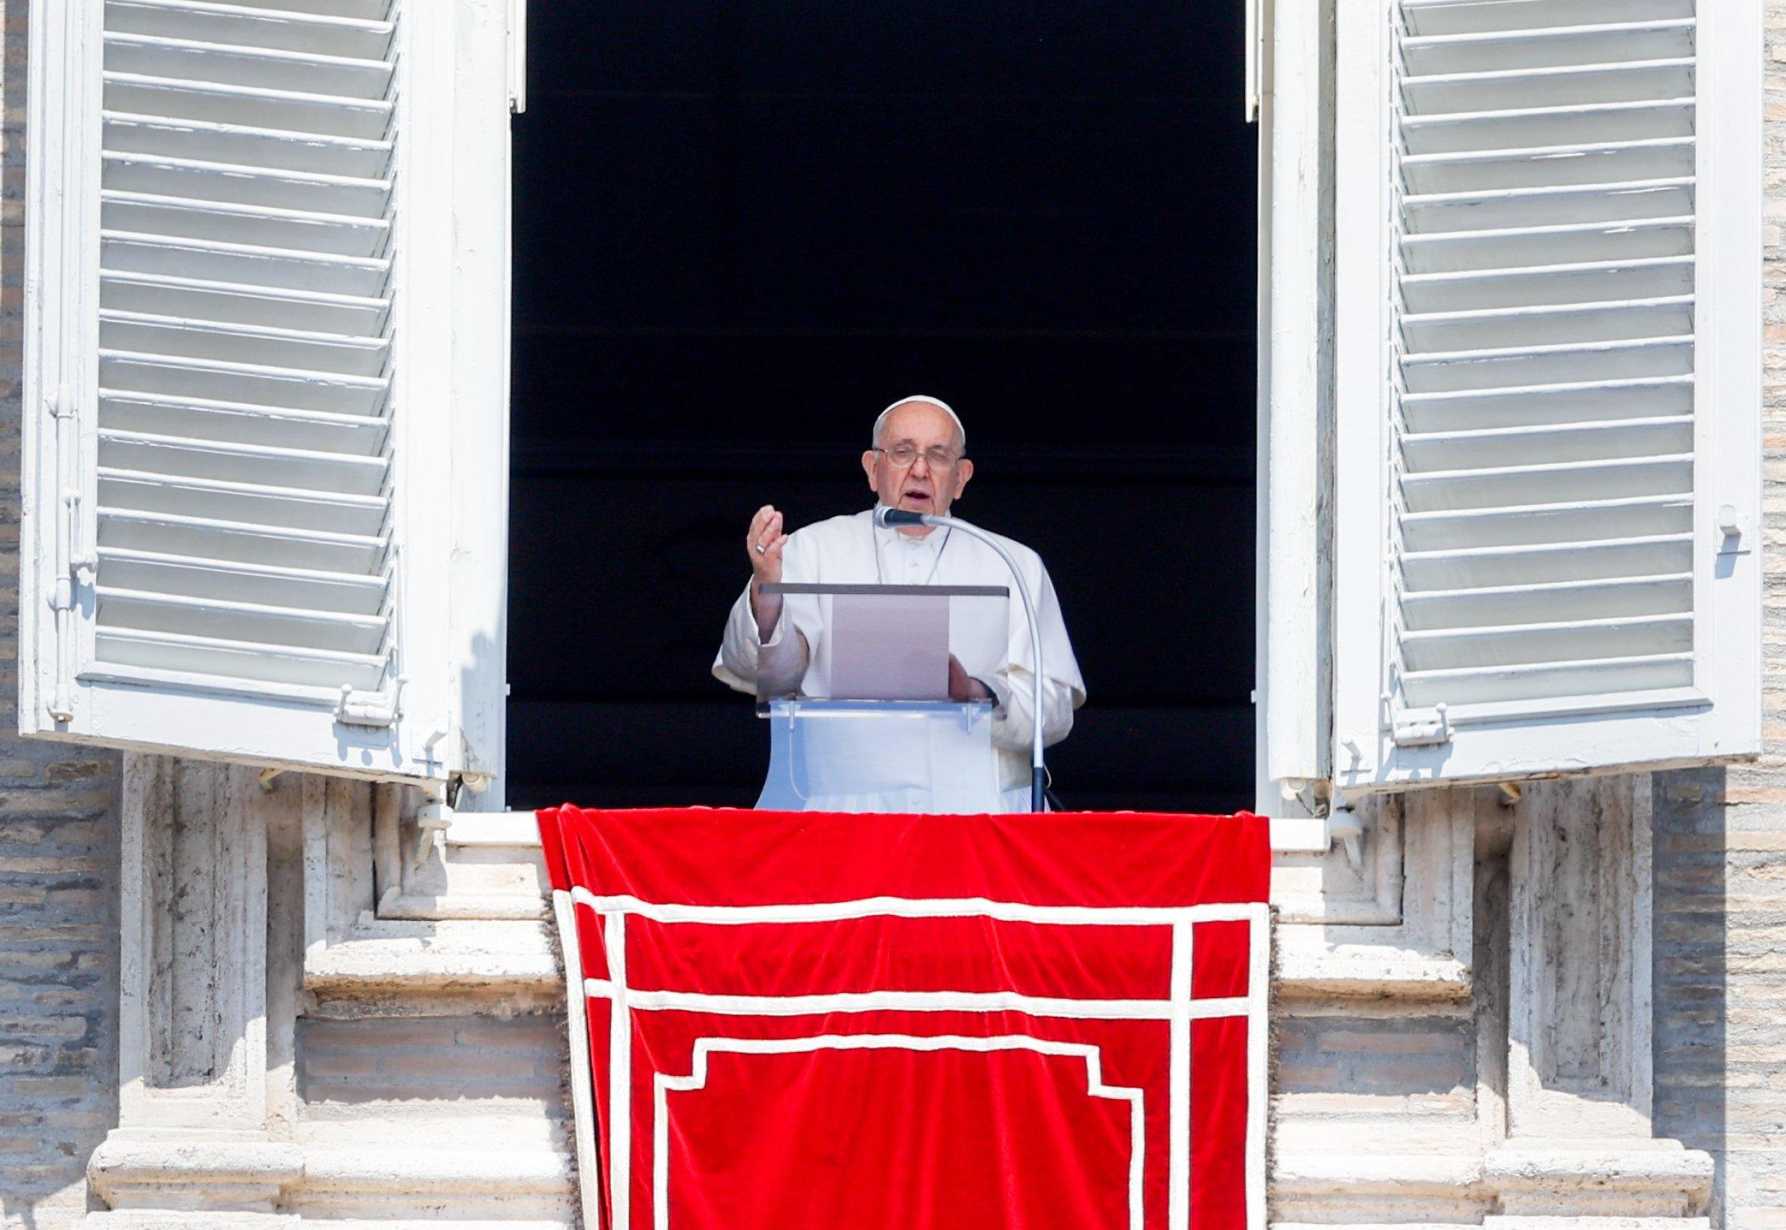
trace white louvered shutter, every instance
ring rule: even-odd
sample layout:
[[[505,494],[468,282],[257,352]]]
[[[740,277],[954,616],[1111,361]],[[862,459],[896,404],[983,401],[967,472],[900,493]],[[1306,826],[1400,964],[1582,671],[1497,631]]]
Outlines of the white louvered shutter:
[[[1751,0],[1341,0],[1337,133],[1337,458],[1335,775],[1341,789],[1728,758],[1759,750],[1760,15]]]
[[[453,191],[405,145],[425,140],[427,92],[457,89],[449,17],[458,0],[85,0],[35,5],[32,22],[28,321],[21,728],[30,733],[401,778],[492,771],[501,751],[466,748],[467,699],[454,673],[456,624],[446,579],[451,536],[427,529],[448,499],[453,434],[465,417],[440,373],[452,370],[454,317],[437,302],[415,303],[427,275],[430,300],[468,293],[421,267],[451,260]],[[490,177],[506,186],[506,145],[481,150]],[[501,491],[500,458],[488,458],[488,487]],[[493,324],[500,366],[506,301]],[[507,414],[499,397],[480,413]]]

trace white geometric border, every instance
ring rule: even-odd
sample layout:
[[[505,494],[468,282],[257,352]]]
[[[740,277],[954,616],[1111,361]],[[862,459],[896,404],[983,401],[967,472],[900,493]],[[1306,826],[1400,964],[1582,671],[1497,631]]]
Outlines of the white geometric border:
[[[953,1035],[817,1035],[803,1038],[777,1039],[702,1038],[695,1041],[691,1075],[678,1077],[658,1073],[655,1078],[654,1152],[653,1163],[654,1222],[656,1230],[669,1230],[668,1181],[668,1093],[701,1090],[708,1080],[708,1057],[712,1052],[747,1054],[778,1054],[836,1050],[896,1049],[923,1052],[953,1050],[985,1053],[1020,1050],[1058,1056],[1078,1056],[1086,1065],[1089,1096],[1130,1102],[1131,1149],[1127,1182],[1130,1230],[1143,1230],[1142,1183],[1145,1157],[1144,1098],[1142,1089],[1104,1085],[1098,1047],[1040,1039],[1025,1035],[974,1037]]]
[[[1189,1077],[1192,1020],[1243,1015],[1248,1019],[1245,1189],[1248,1230],[1264,1230],[1264,1144],[1267,1089],[1266,1015],[1269,969],[1269,906],[1264,903],[1227,903],[1186,907],[1109,907],[1037,906],[979,898],[939,899],[880,897],[838,902],[733,907],[651,902],[625,895],[599,896],[579,887],[552,894],[564,946],[571,1036],[579,1172],[586,1226],[601,1226],[593,1181],[596,1170],[585,995],[611,1002],[609,1047],[610,1185],[614,1230],[631,1230],[631,1012],[689,1010],[736,1016],[785,1016],[884,1010],[981,1012],[1014,1011],[1038,1017],[1170,1021],[1168,1088],[1183,1089]],[[871,992],[793,996],[744,996],[630,988],[626,976],[626,918],[636,916],[658,922],[722,925],[820,923],[874,917],[924,918],[971,917],[1062,926],[1159,926],[1171,929],[1170,987],[1167,999],[1118,1000],[1035,997],[1003,992]],[[1249,992],[1244,998],[1192,999],[1192,927],[1198,922],[1249,921]],[[1190,1127],[1188,1098],[1169,1098],[1168,1230],[1190,1230]],[[602,919],[610,978],[577,980],[582,967],[572,905],[588,907]],[[657,1230],[666,1230],[665,1201],[658,1196]]]

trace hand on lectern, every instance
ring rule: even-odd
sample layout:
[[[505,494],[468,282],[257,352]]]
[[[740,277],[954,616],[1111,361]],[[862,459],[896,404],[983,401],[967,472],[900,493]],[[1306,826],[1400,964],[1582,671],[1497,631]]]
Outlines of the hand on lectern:
[[[991,698],[991,692],[983,683],[969,675],[956,657],[952,653],[948,660],[948,688],[950,700],[958,701],[984,700]]]
[[[783,531],[783,515],[771,505],[763,505],[752,518],[746,542],[747,555],[751,564],[753,575],[750,591],[752,612],[756,620],[760,639],[766,642],[772,637],[781,611],[782,602],[779,596],[764,595],[761,591],[763,585],[778,583],[782,578],[783,551],[790,537]]]

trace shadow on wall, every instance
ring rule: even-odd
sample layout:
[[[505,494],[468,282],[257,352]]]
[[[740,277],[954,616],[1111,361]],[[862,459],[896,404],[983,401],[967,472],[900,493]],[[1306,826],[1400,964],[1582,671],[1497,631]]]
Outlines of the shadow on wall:
[[[117,1120],[118,755],[0,735],[0,1224],[33,1230],[77,1222],[88,1205],[84,1179],[88,1158]],[[0,83],[5,125],[0,132],[0,314],[0,453],[9,459],[0,482],[0,532],[4,560],[0,575],[0,731],[16,731],[17,532],[19,509],[17,477],[25,239],[21,206],[25,193],[25,70],[28,0],[0,0],[0,35],[5,40]]]
[[[1733,948],[1741,951],[1741,937],[1732,938],[1726,880],[1734,860],[1767,861],[1767,853],[1728,854],[1727,770],[1711,768],[1655,774],[1653,790],[1654,842],[1653,1046],[1655,1134],[1713,1154],[1715,1164],[1710,1215],[1713,1227],[1725,1226],[1729,1195],[1727,1158],[1729,1031],[1728,973]],[[1778,1038],[1778,1021],[1749,1023],[1746,1028]],[[1756,947],[1756,956],[1767,955],[1765,938]],[[1754,1066],[1765,1073],[1766,1062]]]

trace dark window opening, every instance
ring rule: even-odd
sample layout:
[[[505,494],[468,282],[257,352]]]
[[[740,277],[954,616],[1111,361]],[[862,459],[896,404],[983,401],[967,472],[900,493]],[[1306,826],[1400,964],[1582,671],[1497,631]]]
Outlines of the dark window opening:
[[[871,502],[857,463],[875,413],[895,397],[923,392],[949,400],[965,419],[978,472],[956,513],[1036,547],[1054,578],[1091,696],[1070,738],[1050,753],[1057,789],[1069,807],[1227,810],[1250,805],[1252,782],[1256,133],[1242,118],[1242,5],[1150,1],[845,5],[787,0],[618,0],[598,5],[532,6],[528,112],[515,121],[515,250],[508,759],[510,805],[750,805],[760,785],[768,737],[749,704],[709,675],[726,611],[749,575],[741,542],[752,511],[773,501],[794,526]]]

